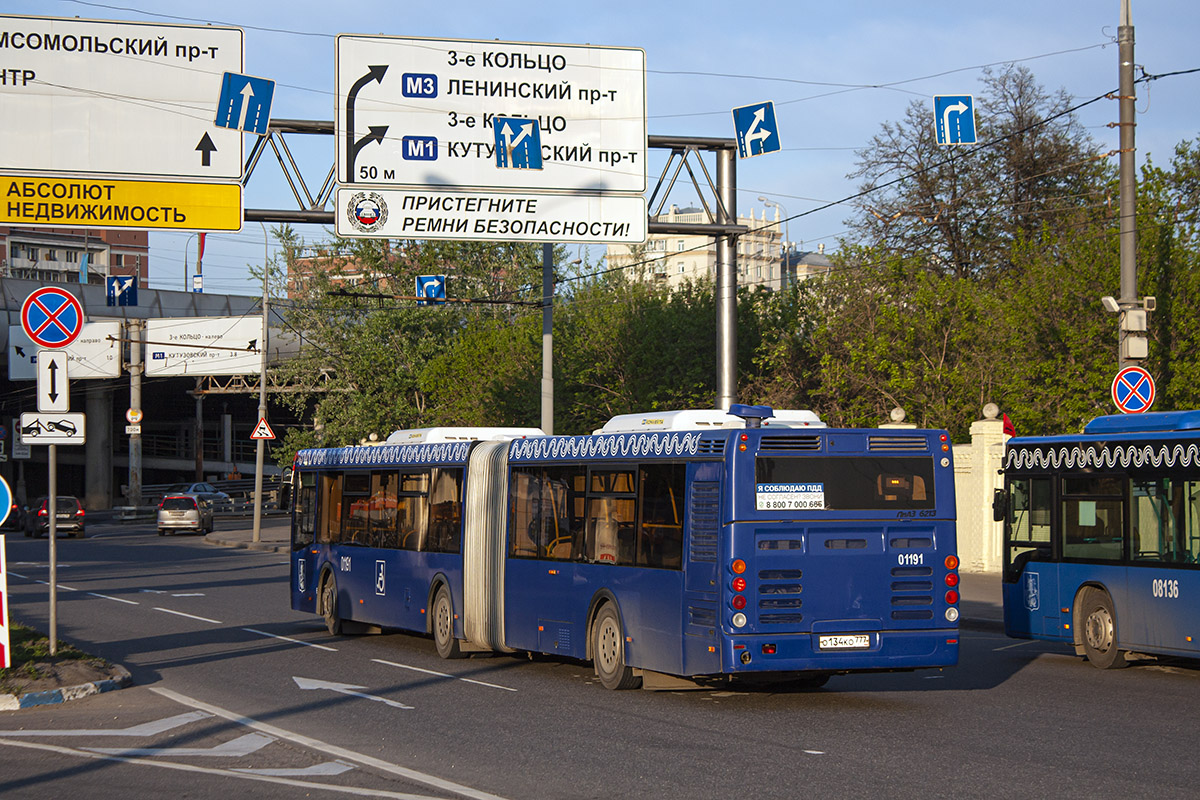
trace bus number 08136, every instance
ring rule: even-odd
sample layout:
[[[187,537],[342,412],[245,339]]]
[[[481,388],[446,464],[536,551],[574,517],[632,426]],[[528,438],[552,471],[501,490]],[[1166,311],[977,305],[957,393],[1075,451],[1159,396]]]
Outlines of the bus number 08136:
[[[1152,593],[1154,597],[1163,598],[1175,599],[1179,597],[1179,581],[1171,579],[1154,579],[1152,582]]]

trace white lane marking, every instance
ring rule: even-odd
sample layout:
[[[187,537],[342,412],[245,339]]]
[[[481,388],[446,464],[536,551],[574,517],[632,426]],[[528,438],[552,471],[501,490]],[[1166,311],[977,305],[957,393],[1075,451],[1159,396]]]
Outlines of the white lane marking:
[[[57,588],[66,591],[77,591],[77,589],[66,586],[61,584],[57,584]],[[34,579],[34,582],[46,586],[50,586],[50,582]],[[15,574],[14,572],[9,574]]]
[[[993,652],[999,652],[1005,650],[1029,645],[1034,643],[1031,641],[1022,641],[1002,647],[996,648],[993,649]]]
[[[0,731],[0,736],[34,737],[49,736],[77,736],[100,737],[106,736],[139,737],[153,736],[190,723],[211,717],[213,715],[199,711],[192,711],[155,721],[144,723],[121,729],[96,729]]]
[[[404,710],[413,710],[414,707],[385,698],[356,691],[367,687],[356,685],[339,683],[293,676],[293,680],[301,690],[328,690],[354,697],[383,703],[392,707]]]
[[[822,755],[826,754],[825,751],[809,750],[802,751],[807,754],[814,755]]]
[[[177,598],[180,597],[203,597],[206,595],[203,593],[174,593],[170,595]]]
[[[372,661],[385,665],[427,674],[449,679],[457,680],[490,688],[494,688],[511,692],[517,692],[517,689],[454,675],[380,659],[372,659]]]
[[[33,562],[19,561],[17,562],[12,562],[11,565],[22,566],[30,566],[44,568],[49,568],[49,562]],[[58,563],[57,568],[70,568],[72,564]]]
[[[127,604],[138,605],[140,604],[138,602],[93,592],[86,593],[92,596]]]
[[[28,580],[27,576],[21,574],[15,573],[10,570],[9,569],[8,574],[15,577],[23,579]]]
[[[337,652],[336,648],[314,643],[307,642],[285,636],[270,633],[255,629],[247,628],[242,628],[242,630],[258,635],[282,640],[288,642],[307,646],[331,652]]]
[[[273,737],[258,733],[249,733],[235,739],[207,748],[179,747],[151,748],[81,748],[88,751],[105,754],[128,756],[221,757],[244,757],[276,741]]]
[[[284,777],[313,777],[334,776],[355,769],[354,765],[339,761],[332,761],[303,768],[258,769],[244,768],[234,768],[233,772]]]
[[[495,795],[460,784],[356,752],[309,737],[301,735],[239,715],[221,708],[161,687],[149,687],[150,691],[182,704],[213,714],[253,729],[338,758],[354,762],[444,791],[448,791],[477,800],[504,800],[499,796]],[[293,784],[309,787],[318,785],[293,782]],[[335,789],[321,784],[320,788]],[[402,797],[416,797],[410,794]]]
[[[176,615],[200,621],[216,624],[224,624],[220,621],[211,619],[165,608],[155,607],[154,610]]]
[[[196,774],[212,775],[294,787],[311,792],[318,790],[365,797],[382,797],[391,800],[435,800],[430,796],[355,787],[348,787],[303,781],[288,778],[253,774],[231,770],[193,765],[167,761],[152,761],[115,755],[99,754],[51,744],[8,740],[0,738],[0,745],[25,748],[101,761],[124,763],[130,765],[161,768]]]

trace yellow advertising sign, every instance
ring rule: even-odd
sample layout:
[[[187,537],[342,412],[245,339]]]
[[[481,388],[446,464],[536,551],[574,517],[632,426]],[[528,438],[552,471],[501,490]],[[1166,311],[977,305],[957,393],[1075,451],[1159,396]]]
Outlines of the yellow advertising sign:
[[[0,224],[19,226],[172,229],[211,231],[236,231],[242,227],[242,186],[235,183],[193,183],[0,175]]]

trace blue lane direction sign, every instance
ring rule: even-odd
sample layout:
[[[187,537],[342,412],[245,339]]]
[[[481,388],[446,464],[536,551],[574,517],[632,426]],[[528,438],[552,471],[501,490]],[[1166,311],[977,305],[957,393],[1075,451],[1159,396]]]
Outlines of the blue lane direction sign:
[[[138,282],[137,276],[111,276],[106,279],[106,298],[107,306],[138,306],[137,298]]]
[[[739,158],[745,158],[781,150],[780,139],[772,101],[733,109],[733,117],[737,138]]]
[[[214,123],[219,127],[245,131],[260,135],[267,134],[275,82],[271,80],[225,71],[222,84]]]
[[[493,120],[497,168],[542,170],[542,149],[540,139],[540,129],[536,120],[524,118],[495,116]]]
[[[40,347],[55,349],[70,345],[81,332],[84,321],[84,315],[81,304],[68,290],[57,287],[43,287],[32,292],[23,303],[21,311],[21,321],[22,327],[31,340]]]
[[[1144,369],[1137,366],[1130,366],[1119,371],[1114,379],[1111,389],[1112,400],[1122,413],[1142,413],[1149,410],[1156,398],[1156,387],[1153,377]]]
[[[973,145],[977,142],[973,105],[973,97],[969,95],[940,95],[934,97],[935,125],[937,145]]]
[[[417,297],[424,298],[417,301],[417,306],[430,305],[438,305],[445,304],[447,296],[446,289],[446,275],[422,275],[416,277],[415,281]]]
[[[13,505],[13,495],[11,489],[3,477],[0,475],[0,527],[5,523]],[[4,625],[5,620],[0,617],[0,625]]]

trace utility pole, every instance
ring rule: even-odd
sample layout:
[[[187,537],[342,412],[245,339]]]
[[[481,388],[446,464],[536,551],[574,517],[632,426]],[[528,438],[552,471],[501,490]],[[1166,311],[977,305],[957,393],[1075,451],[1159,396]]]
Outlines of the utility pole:
[[[553,434],[554,407],[553,396],[553,365],[552,306],[554,290],[553,261],[554,244],[544,242],[543,251],[542,342],[543,340],[541,395],[541,428],[548,436]]]
[[[130,407],[136,417],[141,409],[142,360],[142,321],[128,321],[128,335],[130,346]],[[135,509],[142,504],[142,442],[139,425],[138,432],[132,433],[129,439],[128,488],[128,501]]]
[[[1136,163],[1135,137],[1136,111],[1134,45],[1135,40],[1130,0],[1121,0],[1120,24],[1118,28],[1119,84],[1119,194],[1120,299],[1115,305],[1108,297],[1103,302],[1107,310],[1119,313],[1119,367],[1135,366],[1148,357],[1147,312],[1154,309],[1153,297],[1139,303],[1137,296]]]
[[[260,350],[260,385],[258,415],[260,420],[265,421],[267,417],[267,402],[266,397],[269,321],[269,273],[270,269],[269,242],[265,225],[260,223],[263,229],[264,245],[263,286],[261,336],[259,344]],[[265,440],[259,437],[256,442],[255,499],[253,517],[252,541],[258,543],[261,539],[261,525],[263,501],[263,477]]]

